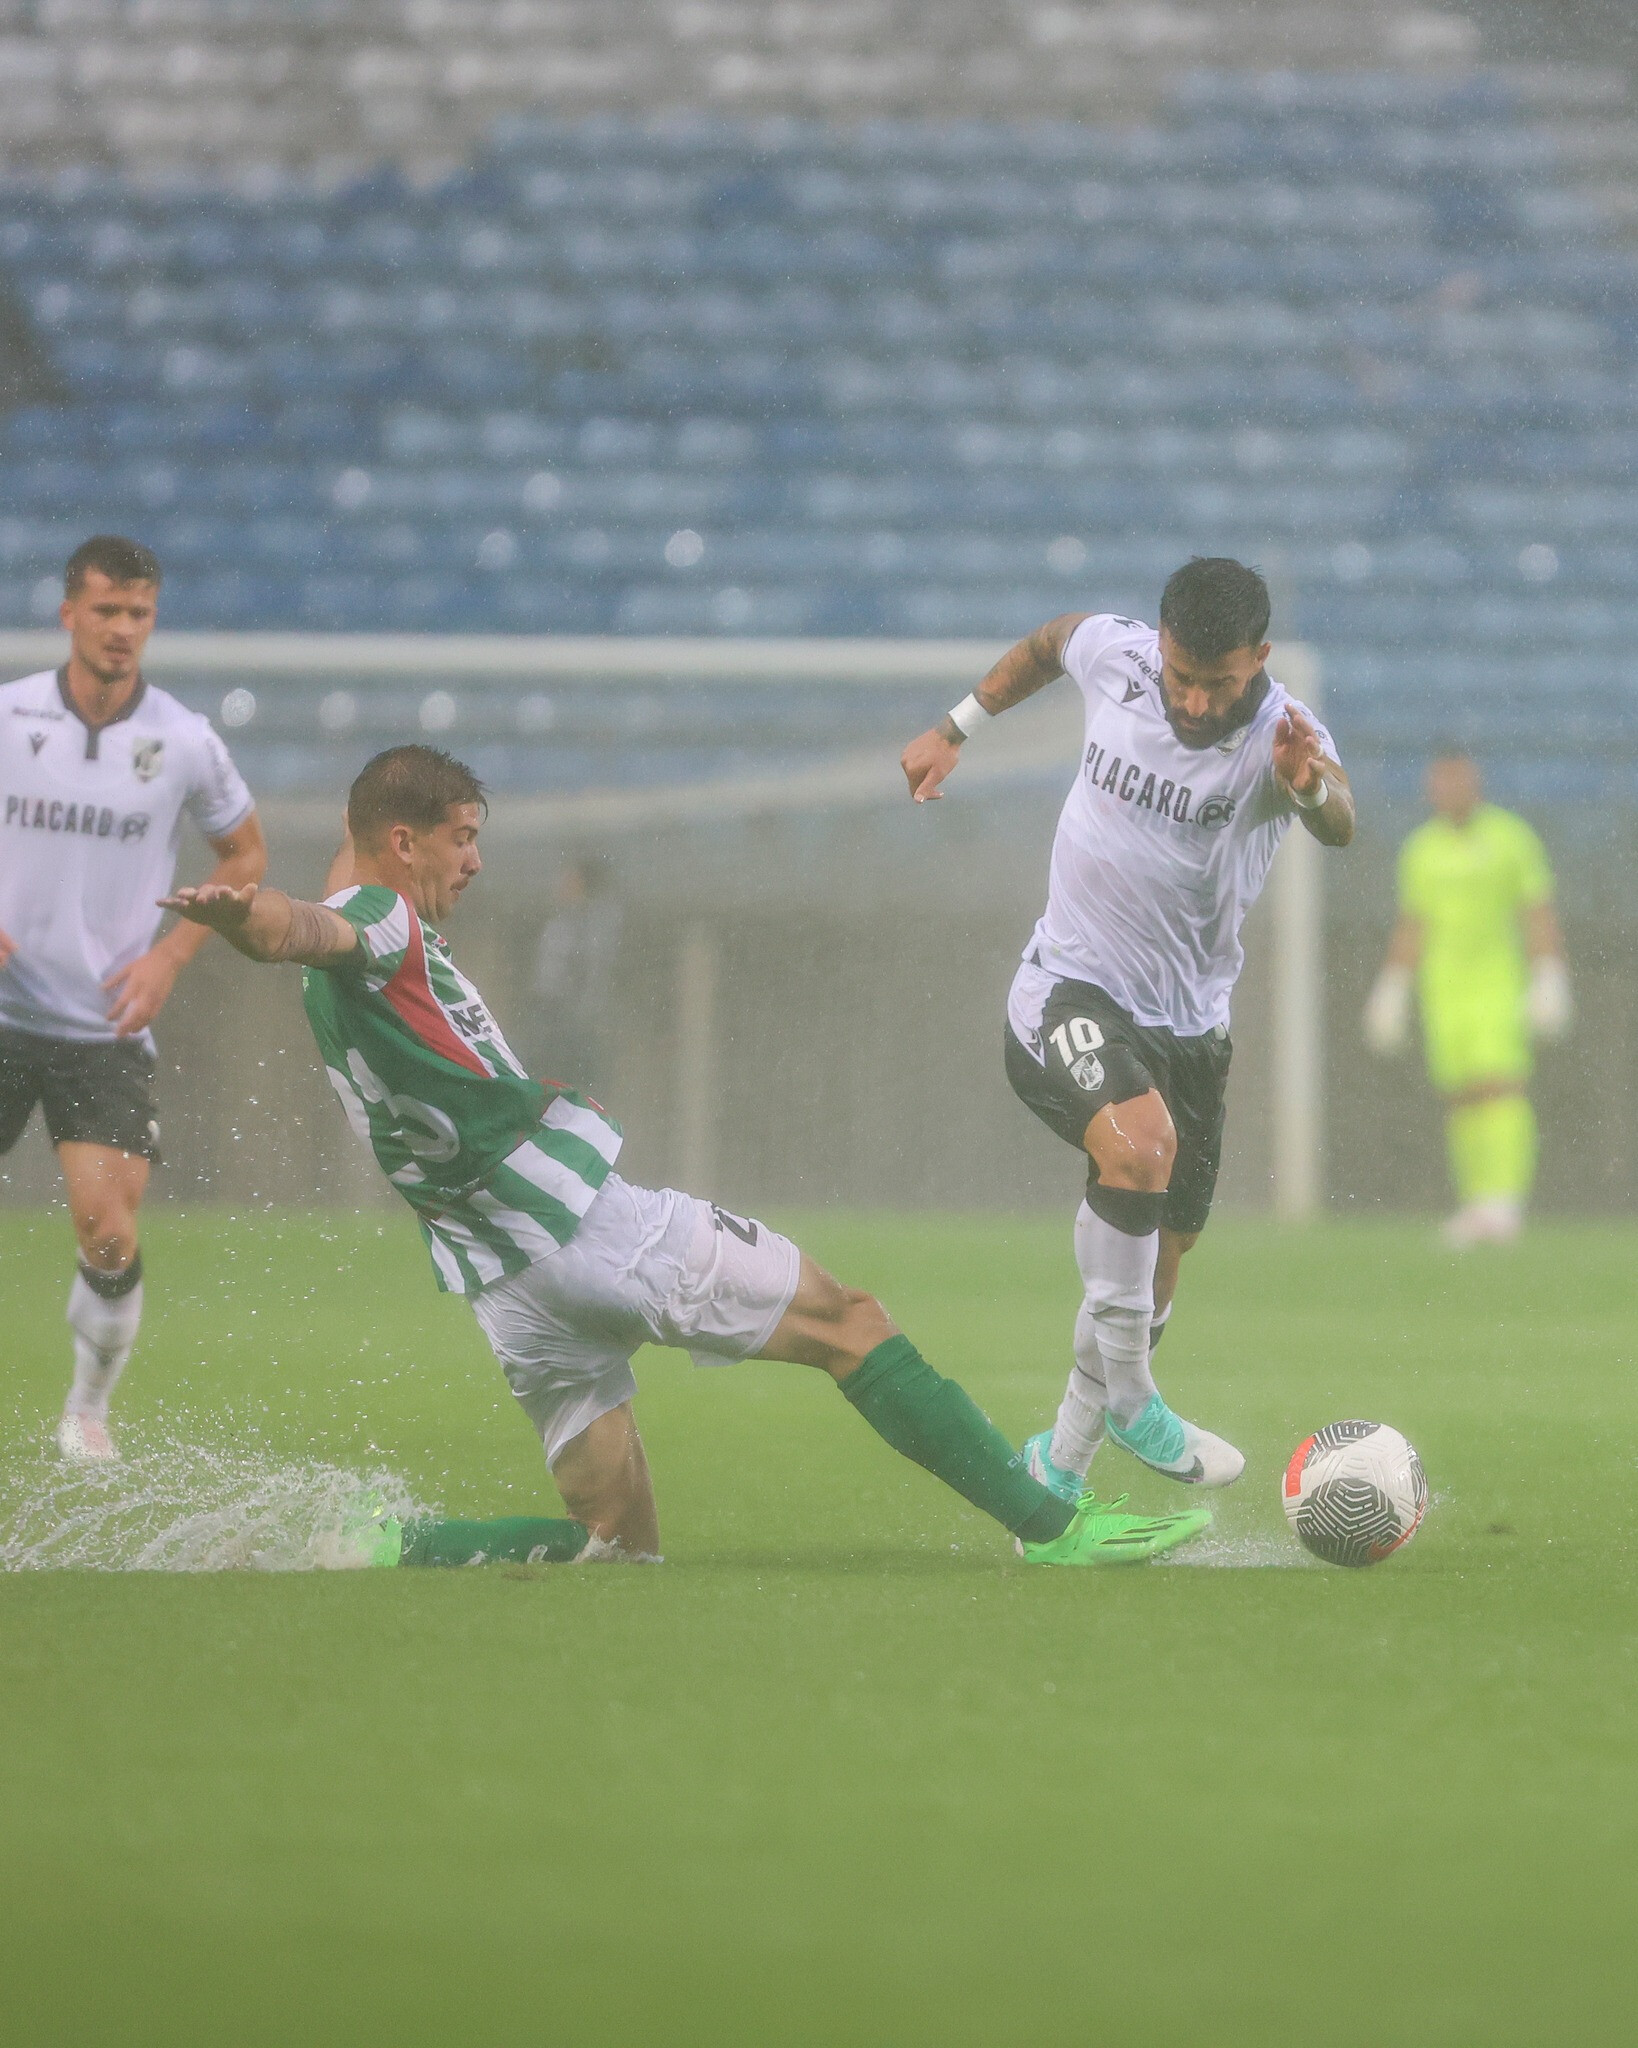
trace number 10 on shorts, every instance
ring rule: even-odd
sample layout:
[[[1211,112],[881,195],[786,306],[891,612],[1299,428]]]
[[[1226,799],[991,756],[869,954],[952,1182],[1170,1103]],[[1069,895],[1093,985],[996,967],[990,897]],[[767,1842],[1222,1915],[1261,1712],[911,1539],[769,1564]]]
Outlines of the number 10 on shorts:
[[[1106,1078],[1105,1068],[1095,1054],[1105,1043],[1103,1031],[1093,1019],[1076,1015],[1049,1033],[1050,1041],[1058,1050],[1070,1077],[1080,1089],[1090,1094],[1102,1088]]]
[[[1096,1022],[1089,1017],[1077,1016],[1055,1028],[1049,1035],[1050,1040],[1058,1049],[1066,1066],[1072,1065],[1075,1056],[1097,1051],[1105,1042],[1104,1035]]]

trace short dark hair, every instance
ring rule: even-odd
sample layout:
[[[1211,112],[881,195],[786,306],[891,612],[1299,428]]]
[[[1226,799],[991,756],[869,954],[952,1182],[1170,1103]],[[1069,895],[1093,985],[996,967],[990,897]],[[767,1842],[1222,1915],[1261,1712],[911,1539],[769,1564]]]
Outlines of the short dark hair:
[[[1214,660],[1238,648],[1260,646],[1266,641],[1271,608],[1268,588],[1260,572],[1233,559],[1195,557],[1174,572],[1165,584],[1158,618],[1182,648],[1200,660]]]
[[[157,557],[143,544],[122,536],[104,534],[91,537],[80,544],[69,558],[65,568],[65,596],[74,597],[84,584],[88,570],[98,570],[119,585],[139,582],[160,585],[162,573]]]
[[[487,804],[485,787],[469,767],[442,750],[415,743],[391,748],[373,756],[351,785],[347,807],[348,826],[356,843],[373,844],[387,827],[402,823],[418,830],[432,830],[443,822],[451,806],[470,803]]]

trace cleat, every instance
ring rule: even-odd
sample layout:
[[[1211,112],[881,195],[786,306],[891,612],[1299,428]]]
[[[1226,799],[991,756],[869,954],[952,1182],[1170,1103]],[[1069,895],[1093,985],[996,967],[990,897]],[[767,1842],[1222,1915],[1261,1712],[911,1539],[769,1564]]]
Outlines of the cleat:
[[[1244,1472],[1245,1456],[1225,1440],[1177,1417],[1157,1391],[1130,1425],[1122,1429],[1110,1415],[1105,1426],[1109,1437],[1158,1473],[1184,1483],[1220,1488],[1236,1482]]]
[[[1120,1512],[1125,1495],[1109,1503],[1101,1503],[1089,1492],[1082,1494],[1075,1518],[1061,1536],[1047,1543],[1016,1542],[1017,1553],[1028,1563],[1042,1565],[1091,1566],[1143,1563],[1195,1538],[1212,1525],[1212,1513],[1201,1508],[1155,1518]]]
[[[1085,1488],[1084,1477],[1054,1465],[1051,1460],[1050,1449],[1053,1432],[1048,1429],[1029,1438],[1021,1448],[1029,1475],[1056,1497],[1073,1506],[1078,1502]]]
[[[59,1455],[69,1463],[102,1463],[118,1461],[119,1454],[103,1421],[96,1417],[79,1411],[65,1410],[56,1428],[55,1441]]]
[[[401,1561],[403,1545],[403,1524],[397,1516],[390,1513],[380,1493],[372,1488],[365,1491],[344,1515],[339,1534],[342,1568],[397,1567]]]

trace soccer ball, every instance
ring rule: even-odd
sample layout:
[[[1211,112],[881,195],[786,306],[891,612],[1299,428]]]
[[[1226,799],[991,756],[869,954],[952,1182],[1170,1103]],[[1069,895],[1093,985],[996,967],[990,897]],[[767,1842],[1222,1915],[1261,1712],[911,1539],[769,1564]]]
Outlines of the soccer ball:
[[[1409,1542],[1423,1519],[1428,1501],[1427,1481],[1418,1455],[1404,1436],[1390,1426],[1364,1421],[1338,1421],[1319,1430],[1300,1443],[1286,1469],[1282,1491],[1284,1511],[1293,1531],[1306,1548],[1329,1563],[1353,1567],[1374,1564]]]

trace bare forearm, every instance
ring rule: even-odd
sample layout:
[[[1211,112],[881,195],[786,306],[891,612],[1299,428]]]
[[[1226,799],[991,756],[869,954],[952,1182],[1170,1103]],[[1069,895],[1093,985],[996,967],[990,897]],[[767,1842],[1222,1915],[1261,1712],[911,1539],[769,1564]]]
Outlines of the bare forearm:
[[[979,683],[974,694],[983,708],[994,716],[1026,700],[1063,674],[1063,654],[1070,636],[1085,614],[1067,614],[1043,624],[1009,649]],[[964,736],[947,716],[938,730],[951,744],[959,744]]]
[[[260,890],[240,937],[231,939],[247,957],[269,964],[299,963],[322,966],[351,953],[357,944],[355,934],[346,921],[324,906],[288,896],[279,890]]]
[[[1355,800],[1346,776],[1338,764],[1327,760],[1324,764],[1327,794],[1325,803],[1317,808],[1299,812],[1304,826],[1319,843],[1332,847],[1346,847],[1354,837],[1357,821]]]
[[[347,921],[328,907],[293,898],[281,891],[252,886],[238,892],[207,885],[203,890],[182,889],[164,904],[194,926],[215,930],[242,954],[258,964],[296,963],[324,967],[338,966],[352,957],[358,947],[357,933]]]

